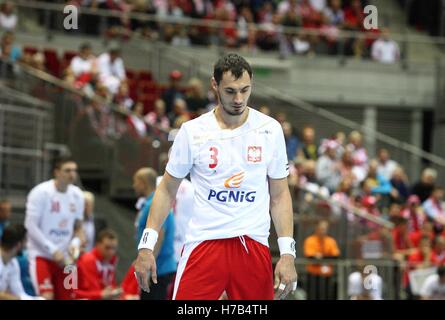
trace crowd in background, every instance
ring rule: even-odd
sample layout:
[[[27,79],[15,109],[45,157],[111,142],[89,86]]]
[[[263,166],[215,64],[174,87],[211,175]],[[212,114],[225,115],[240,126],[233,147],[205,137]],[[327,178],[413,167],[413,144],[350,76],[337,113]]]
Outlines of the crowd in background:
[[[365,18],[364,8],[369,2],[365,0],[285,0],[280,1],[266,0],[196,0],[192,1],[176,0],[119,0],[115,1],[99,0],[71,0],[64,3],[92,9],[105,9],[117,14],[114,16],[104,18],[106,30],[102,30],[104,24],[98,16],[90,13],[80,13],[80,32],[95,35],[105,34],[106,39],[130,39],[135,33],[149,40],[162,40],[177,46],[203,45],[208,47],[213,45],[244,49],[254,53],[258,50],[269,51],[279,51],[284,56],[293,55],[336,54],[340,53],[361,58],[371,58],[383,63],[394,63],[400,59],[400,51],[397,43],[390,38],[388,30],[383,32],[379,30],[366,30],[363,23]],[[157,21],[156,19],[175,19],[179,22],[181,18],[195,18],[199,22],[186,27],[179,23],[170,23],[166,21]],[[154,15],[155,19],[143,21],[130,17],[131,13],[142,13]],[[340,37],[341,30],[360,32],[362,37],[352,36]],[[222,23],[215,27],[214,22]],[[40,21],[44,24],[44,17]]]

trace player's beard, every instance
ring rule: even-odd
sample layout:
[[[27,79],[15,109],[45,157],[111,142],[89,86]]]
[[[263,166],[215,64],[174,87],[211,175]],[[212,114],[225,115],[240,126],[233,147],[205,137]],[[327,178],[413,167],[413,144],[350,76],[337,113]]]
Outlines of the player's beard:
[[[239,116],[243,114],[247,108],[247,103],[243,103],[243,105],[239,108],[234,108],[231,103],[225,103],[220,94],[218,90],[217,92],[217,96],[220,104],[225,113],[231,116]]]

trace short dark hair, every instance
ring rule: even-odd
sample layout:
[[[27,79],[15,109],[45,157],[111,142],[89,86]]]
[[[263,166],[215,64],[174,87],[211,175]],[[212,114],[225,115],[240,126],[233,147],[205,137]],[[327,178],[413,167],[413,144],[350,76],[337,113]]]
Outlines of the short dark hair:
[[[99,232],[99,233],[97,236],[96,242],[98,243],[102,242],[105,238],[113,240],[118,238],[116,232],[111,229],[108,229],[108,228]]]
[[[61,169],[62,166],[67,163],[72,162],[76,163],[76,162],[73,158],[69,157],[58,157],[54,162],[53,170],[54,168],[54,170],[58,169],[57,170]]]
[[[10,250],[25,239],[26,235],[26,230],[23,224],[16,224],[8,226],[4,229],[1,239],[1,241],[0,246],[6,250]]]
[[[231,53],[225,55],[218,60],[214,66],[213,76],[217,84],[219,84],[222,78],[224,73],[230,71],[235,78],[235,79],[239,79],[245,71],[247,71],[251,79],[253,74],[252,69],[248,62],[244,58],[237,54]]]
[[[81,44],[79,48],[81,51],[87,49],[92,49],[92,47],[90,43],[89,42],[85,42]]]

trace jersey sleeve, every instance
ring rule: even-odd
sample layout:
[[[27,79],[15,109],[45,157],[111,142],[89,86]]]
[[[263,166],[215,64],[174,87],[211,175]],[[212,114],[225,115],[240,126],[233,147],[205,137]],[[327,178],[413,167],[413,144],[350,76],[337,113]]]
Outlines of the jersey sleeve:
[[[168,173],[176,178],[184,178],[190,171],[192,167],[193,163],[192,153],[191,148],[185,127],[181,126],[176,136],[169,156],[169,160],[166,167],[166,170]]]
[[[273,154],[269,164],[268,163],[267,173],[268,177],[274,179],[281,179],[287,177],[289,174],[289,167],[284,136],[281,126],[280,127],[278,123],[274,129]]]

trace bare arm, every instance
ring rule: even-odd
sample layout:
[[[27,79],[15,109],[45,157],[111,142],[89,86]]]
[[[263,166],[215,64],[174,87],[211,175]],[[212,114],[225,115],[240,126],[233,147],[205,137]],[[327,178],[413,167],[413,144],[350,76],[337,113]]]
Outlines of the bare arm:
[[[159,232],[160,232],[162,226],[172,206],[172,204],[176,196],[177,191],[182,180],[172,176],[167,172],[165,172],[164,176],[156,190],[154,196],[150,210],[146,225],[146,228],[151,228]]]
[[[277,179],[273,179],[269,178],[270,208],[272,218],[278,237],[289,237],[293,238],[293,213],[291,197],[287,181],[287,178]],[[290,292],[295,290],[296,288],[297,275],[294,262],[294,257],[290,254],[284,254],[281,255],[274,272],[275,278],[275,289],[278,289],[275,299],[284,299]]]
[[[275,228],[278,237],[293,237],[293,213],[291,196],[288,187],[287,178],[279,179],[273,179],[269,178],[270,205],[270,209],[272,218]]]
[[[158,254],[164,238],[164,233],[161,229],[164,222],[168,215],[182,179],[176,178],[165,172],[162,180],[155,192],[146,225],[146,228],[154,229],[158,232],[159,236],[153,251],[149,249],[140,249],[134,266],[137,280],[142,290],[149,292],[149,278],[151,274],[151,279],[156,285],[157,281],[156,264],[155,258]]]

